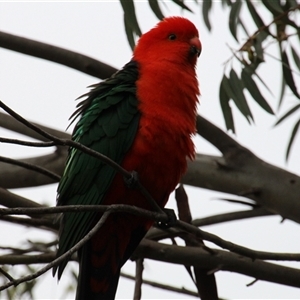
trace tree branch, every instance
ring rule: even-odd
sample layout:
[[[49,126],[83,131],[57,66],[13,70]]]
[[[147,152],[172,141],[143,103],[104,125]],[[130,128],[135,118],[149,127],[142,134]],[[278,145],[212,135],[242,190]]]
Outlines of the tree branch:
[[[50,140],[48,139],[21,123],[11,116],[5,113],[0,112],[0,127],[13,131],[32,138],[38,140],[43,141],[45,142]],[[58,130],[45,126],[33,122],[29,122],[31,123],[45,131],[51,134],[60,138],[66,139],[70,139],[71,135],[63,131]]]
[[[212,270],[220,270],[234,272],[253,277],[257,279],[282,284],[289,286],[300,287],[300,270],[292,268],[280,266],[275,264],[269,263],[259,260],[254,261],[249,258],[242,257],[239,255],[225,251],[213,249],[214,254],[213,255],[204,249],[196,247],[186,247],[171,245],[167,245],[144,239],[143,239],[136,251],[134,253],[134,258],[146,258],[175,264],[195,266]]]
[[[188,162],[188,172],[182,179],[182,183],[204,188],[247,197],[253,200],[261,206],[272,212],[294,221],[300,223],[300,203],[298,195],[300,194],[300,177],[296,175],[267,163],[260,159],[247,149],[235,141],[220,129],[200,116],[197,119],[197,130],[200,135],[219,149],[223,153],[223,157],[211,156],[197,154],[195,162]]]
[[[116,69],[106,64],[94,59],[84,55],[55,46],[25,38],[10,34],[2,32],[0,32],[0,47],[15,51],[21,53],[40,58],[60,64],[61,64],[98,78],[104,79],[111,76],[112,74],[116,72]]]
[[[32,164],[30,164],[20,160],[17,160],[6,157],[0,156],[0,162],[3,162],[8,164],[13,165],[19,166],[28,170],[31,170],[44,175],[50,178],[55,181],[59,181],[60,180],[60,176],[59,176],[53,172],[50,171],[45,168]]]
[[[55,180],[38,172],[22,167],[16,165],[12,165],[7,163],[0,162],[0,186],[6,188],[11,189],[15,188],[30,187],[44,185],[54,183],[58,181],[57,179]],[[51,154],[19,160],[22,163],[32,165],[39,166],[53,173],[58,174],[62,174],[64,169],[67,153],[68,149],[66,147],[60,151],[56,151]]]

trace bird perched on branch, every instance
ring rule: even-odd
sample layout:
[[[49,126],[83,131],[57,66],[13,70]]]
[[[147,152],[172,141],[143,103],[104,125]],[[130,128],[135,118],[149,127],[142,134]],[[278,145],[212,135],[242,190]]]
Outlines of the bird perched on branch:
[[[79,105],[72,118],[80,117],[73,133],[73,140],[105,155],[129,171],[136,171],[140,182],[152,196],[160,207],[164,207],[170,194],[175,188],[187,167],[187,158],[193,159],[195,150],[191,137],[195,132],[196,113],[199,91],[195,68],[201,48],[198,32],[193,23],[183,17],[169,17],[160,22],[152,29],[140,37],[130,62],[110,78],[94,86]],[[110,215],[98,232],[78,251],[79,263],[79,274],[76,300],[114,299],[121,268],[131,255],[153,223],[152,220],[125,213],[117,213]],[[70,148],[65,170],[58,187],[57,205],[93,205],[127,204],[146,209],[153,209],[139,189],[129,188],[122,175],[106,163],[75,148]],[[69,212],[62,215],[59,243],[58,256],[64,254],[89,232],[101,217],[99,212]],[[68,260],[66,259],[53,269],[60,278]]]

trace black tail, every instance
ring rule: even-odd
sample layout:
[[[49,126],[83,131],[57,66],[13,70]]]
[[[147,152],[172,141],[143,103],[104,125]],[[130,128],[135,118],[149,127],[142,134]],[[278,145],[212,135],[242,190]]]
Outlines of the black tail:
[[[120,268],[115,275],[111,273],[111,266],[107,264],[102,265],[100,268],[94,268],[92,260],[92,249],[90,241],[85,245],[78,251],[79,261],[79,273],[77,289],[76,296],[76,300],[114,300],[117,288],[120,272]]]

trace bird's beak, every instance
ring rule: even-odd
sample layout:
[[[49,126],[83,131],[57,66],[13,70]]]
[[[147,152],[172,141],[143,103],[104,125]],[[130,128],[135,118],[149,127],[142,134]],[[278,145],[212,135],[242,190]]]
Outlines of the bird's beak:
[[[199,57],[201,53],[202,47],[201,43],[198,37],[193,37],[190,41],[190,45],[191,45],[190,49],[190,53],[193,55],[197,55]]]

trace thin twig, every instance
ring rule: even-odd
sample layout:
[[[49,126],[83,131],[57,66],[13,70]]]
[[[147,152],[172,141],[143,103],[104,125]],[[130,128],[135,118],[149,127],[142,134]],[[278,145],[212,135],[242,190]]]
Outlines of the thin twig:
[[[11,281],[15,280],[14,279],[13,277],[4,270],[1,268],[0,269],[0,273],[4,275],[6,277]]]
[[[272,216],[276,215],[272,213],[263,208],[255,208],[255,209],[239,211],[228,213],[220,214],[202,218],[192,220],[192,224],[195,226],[200,227],[227,222],[231,221],[242,220],[249,218],[267,216]],[[168,230],[168,231],[153,227],[146,233],[146,238],[157,241],[168,238],[171,236],[176,236],[176,232],[173,230]]]
[[[262,26],[255,31],[247,40],[241,47],[239,51],[240,51],[244,48],[242,47],[246,47],[247,43],[250,43],[250,41],[254,40],[259,33],[269,28],[270,26],[278,21],[287,15],[291,12],[296,10],[299,9],[300,9],[300,4],[298,4],[298,5],[287,10],[275,17],[269,24]]]
[[[0,208],[0,215],[19,215],[28,214],[32,215],[37,214],[54,214],[68,212],[83,212],[92,211],[105,212],[109,211],[112,213],[116,213],[123,212],[143,217],[153,219],[157,221],[166,222],[168,221],[168,216],[164,213],[155,212],[140,208],[135,206],[122,204],[115,204],[111,205],[70,205],[51,207],[27,208]]]
[[[209,241],[221,247],[221,248],[229,250],[233,252],[253,259],[273,260],[300,261],[300,254],[284,253],[275,253],[262,251],[258,251],[247,248],[233,243],[225,240],[213,234],[204,231],[200,229],[195,226],[185,223],[177,219],[175,226],[176,227],[191,233],[202,239]]]
[[[13,139],[0,137],[0,142],[4,143],[15,144],[24,146],[37,147],[52,147],[57,145],[56,143],[52,141],[48,142],[34,142],[26,141],[18,139]]]

